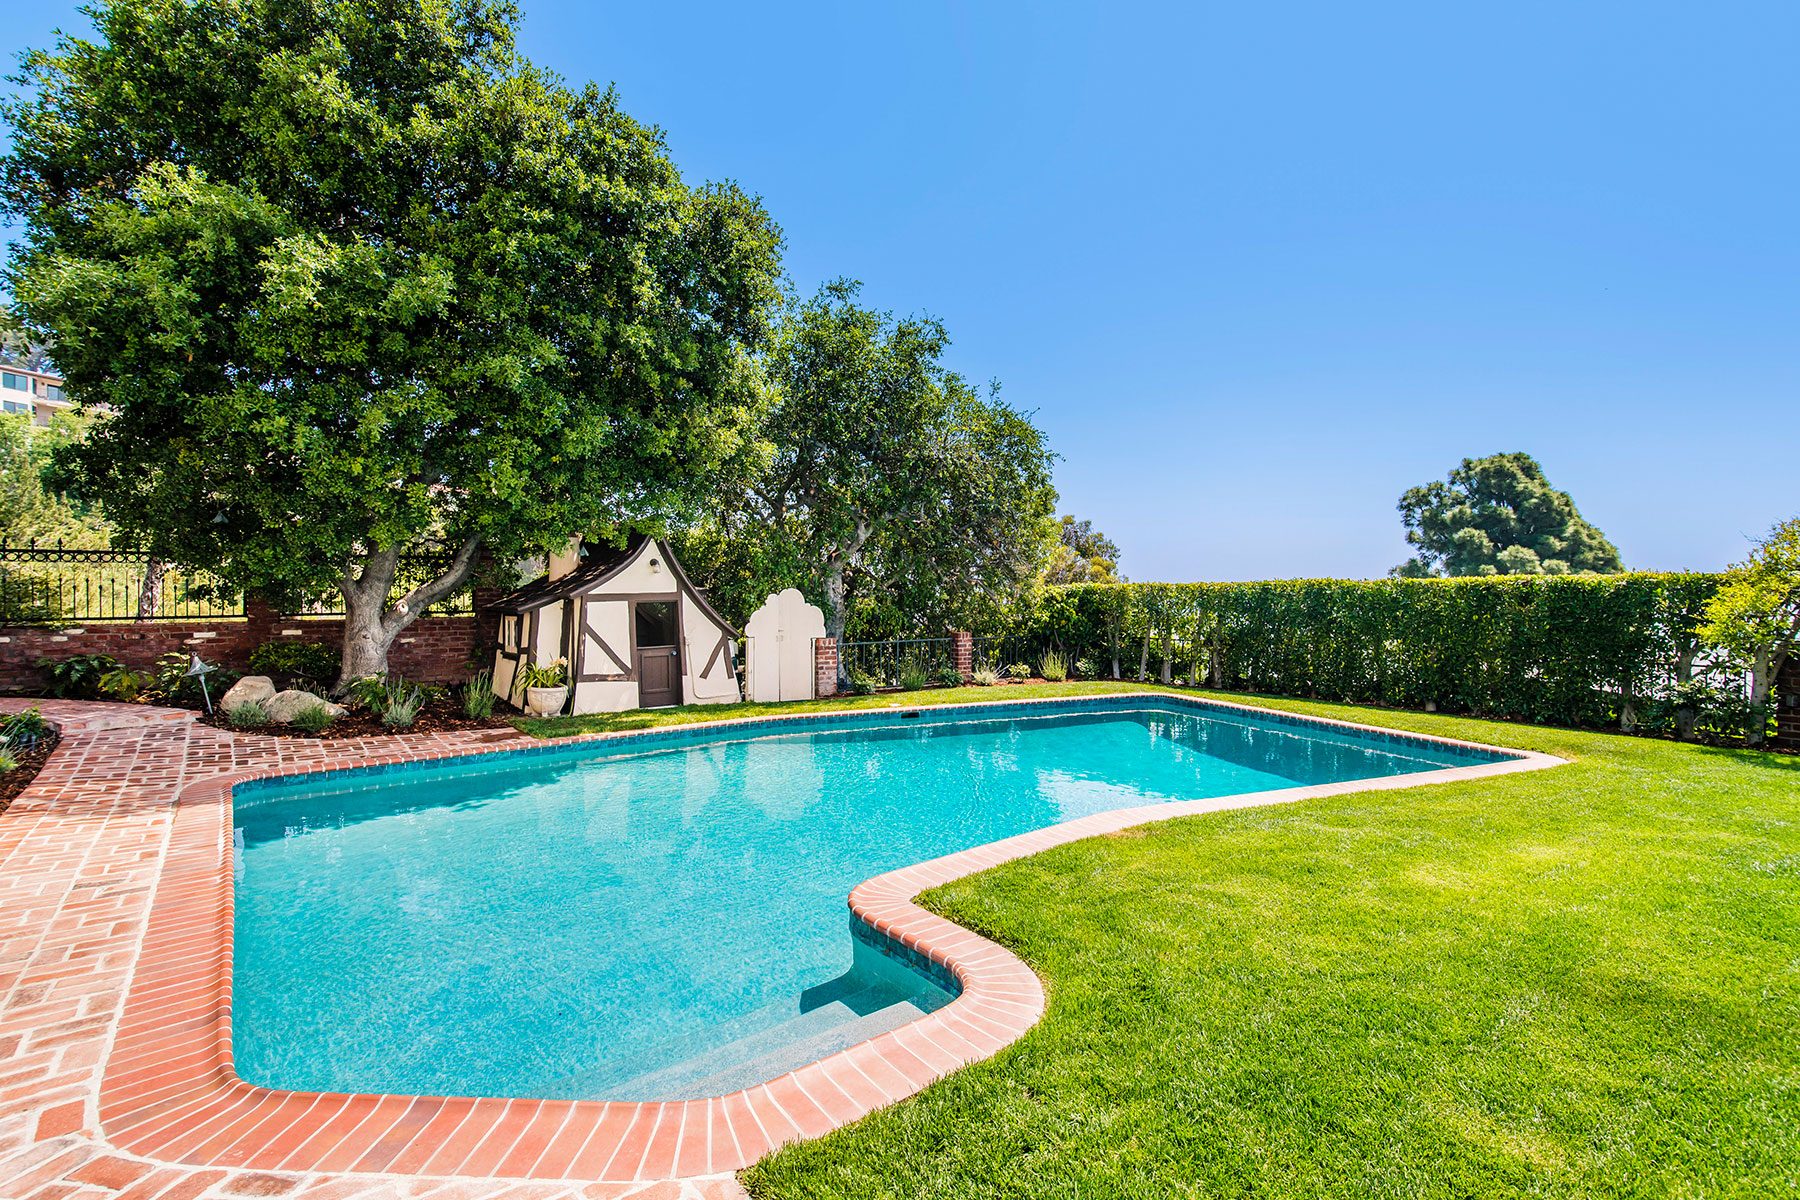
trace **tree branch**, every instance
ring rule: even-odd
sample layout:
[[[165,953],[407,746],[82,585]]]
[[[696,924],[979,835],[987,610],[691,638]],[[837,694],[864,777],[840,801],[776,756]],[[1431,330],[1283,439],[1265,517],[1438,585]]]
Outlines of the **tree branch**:
[[[447,570],[435,579],[413,589],[394,603],[391,609],[383,614],[383,620],[391,626],[403,626],[420,615],[432,605],[442,600],[463,586],[473,574],[481,541],[480,534],[470,536],[459,546]]]

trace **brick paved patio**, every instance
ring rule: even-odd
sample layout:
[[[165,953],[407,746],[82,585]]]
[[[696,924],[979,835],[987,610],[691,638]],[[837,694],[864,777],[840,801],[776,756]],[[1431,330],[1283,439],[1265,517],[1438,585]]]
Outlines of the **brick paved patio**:
[[[1123,810],[1018,836],[876,877],[852,893],[851,908],[877,929],[954,970],[964,988],[958,1000],[915,1022],[758,1087],[715,1099],[672,1103],[579,1102],[305,1094],[252,1087],[230,1067],[230,785],[244,779],[335,766],[441,757],[537,744],[508,730],[321,742],[233,734],[195,723],[189,713],[138,706],[0,700],[0,711],[36,702],[63,729],[63,746],[0,820],[0,1191],[3,1200],[195,1200],[202,1197],[412,1198],[525,1200],[743,1197],[732,1173],[790,1139],[817,1136],[914,1092],[959,1065],[992,1056],[1040,1017],[1045,999],[1035,975],[1007,951],[911,903],[927,887],[1063,842],[1170,816],[1365,788],[1403,786],[1555,765],[1545,755],[1403,777]]]

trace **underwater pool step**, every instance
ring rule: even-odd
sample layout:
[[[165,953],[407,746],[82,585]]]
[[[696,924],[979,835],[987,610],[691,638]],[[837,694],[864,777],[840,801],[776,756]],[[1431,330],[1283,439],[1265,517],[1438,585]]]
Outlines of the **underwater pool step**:
[[[720,1095],[761,1083],[910,1022],[928,1011],[909,998],[898,998],[871,1009],[867,1004],[835,1002],[815,1008],[753,1035],[713,1048],[686,1060],[618,1083],[606,1090],[610,1098],[637,1100],[684,1100]]]

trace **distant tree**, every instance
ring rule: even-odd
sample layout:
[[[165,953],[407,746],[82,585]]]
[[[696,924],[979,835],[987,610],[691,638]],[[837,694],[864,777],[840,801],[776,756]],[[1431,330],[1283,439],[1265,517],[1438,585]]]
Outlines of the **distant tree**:
[[[60,411],[47,426],[36,426],[31,417],[21,414],[0,415],[0,540],[16,543],[60,544],[73,548],[101,548],[109,544],[110,526],[95,507],[74,501],[46,485],[45,478],[56,449],[79,440],[88,421],[84,416]]]
[[[1746,740],[1757,746],[1765,740],[1772,686],[1789,656],[1800,651],[1800,517],[1779,524],[1763,539],[1756,543],[1748,559],[1732,567],[1722,585],[1706,605],[1699,633],[1703,640],[1739,656],[1751,666],[1751,718]]]
[[[1406,490],[1399,503],[1408,542],[1419,552],[1392,572],[1398,576],[1599,573],[1615,573],[1624,570],[1617,550],[1598,529],[1581,517],[1568,493],[1551,488],[1539,463],[1527,453],[1502,453],[1478,459],[1465,459],[1446,479]]]
[[[948,339],[940,323],[928,318],[897,319],[858,304],[859,284],[838,280],[785,314],[764,364],[769,403],[741,476],[730,479],[706,520],[686,533],[682,544],[710,586],[726,591],[744,611],[781,586],[798,586],[825,610],[828,634],[842,638],[854,618],[864,627],[908,632],[974,619],[982,610],[1005,605],[1036,578],[1054,540],[1051,460],[1041,430],[991,392],[982,394],[940,363]]]
[[[48,346],[35,340],[22,328],[11,314],[0,310],[0,362],[39,371],[52,371],[52,365]]]
[[[100,501],[130,545],[280,601],[340,591],[347,611],[340,682],[386,670],[388,646],[423,610],[467,584],[484,549],[502,561],[691,508],[717,462],[733,451],[749,409],[748,360],[775,301],[779,236],[760,204],[731,187],[685,185],[657,133],[625,115],[611,92],[571,89],[515,52],[516,9],[504,0],[393,0],[375,5],[316,0],[104,0],[89,10],[98,36],[25,55],[22,92],[4,107],[14,138],[0,169],[0,205],[24,227],[6,278],[25,328],[49,339],[76,401],[112,410],[57,460],[67,484]],[[442,571],[411,589],[395,586],[400,554],[443,545]]]
[[[1072,515],[1063,515],[1059,527],[1059,537],[1045,571],[1044,583],[1063,584],[1122,581],[1122,576],[1117,574],[1117,565],[1120,554],[1118,546],[1107,536],[1095,529],[1091,520],[1078,520]]]

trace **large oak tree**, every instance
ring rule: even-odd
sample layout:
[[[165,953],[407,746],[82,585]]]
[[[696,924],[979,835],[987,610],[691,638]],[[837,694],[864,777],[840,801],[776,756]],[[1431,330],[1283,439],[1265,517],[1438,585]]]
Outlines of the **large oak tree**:
[[[743,473],[728,477],[714,510],[684,538],[685,558],[731,606],[745,612],[778,587],[798,586],[824,608],[828,635],[843,638],[853,623],[874,634],[941,632],[952,624],[968,624],[1010,603],[1037,578],[1056,541],[1052,457],[1041,431],[994,392],[978,390],[941,362],[949,340],[941,323],[929,317],[897,318],[859,303],[856,283],[838,280],[786,312],[761,363],[769,399]]]
[[[730,186],[688,187],[657,133],[626,116],[610,91],[567,87],[514,50],[515,9],[496,0],[113,0],[92,10],[97,34],[26,56],[21,97],[6,106],[15,141],[2,170],[7,211],[24,225],[7,277],[25,328],[51,339],[74,398],[110,411],[62,460],[67,479],[103,505],[126,539],[158,556],[285,601],[341,590],[347,610],[343,679],[385,671],[387,648],[410,620],[468,583],[483,549],[502,559],[561,544],[572,534],[654,522],[689,505],[714,464],[732,453],[753,401],[747,362],[775,298],[779,235],[758,202]],[[396,584],[402,555],[430,544],[444,548],[441,570],[409,589]]]

